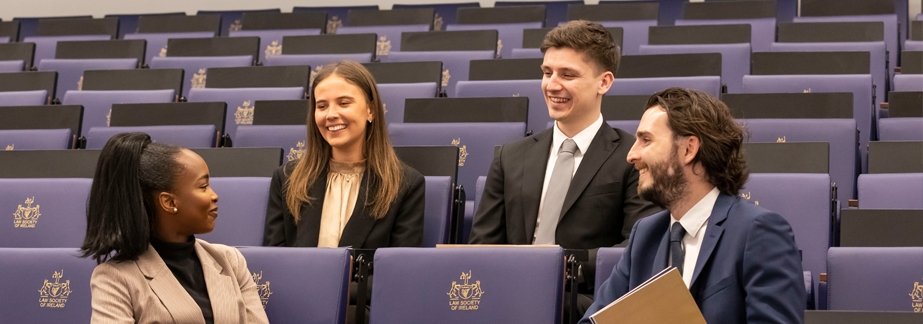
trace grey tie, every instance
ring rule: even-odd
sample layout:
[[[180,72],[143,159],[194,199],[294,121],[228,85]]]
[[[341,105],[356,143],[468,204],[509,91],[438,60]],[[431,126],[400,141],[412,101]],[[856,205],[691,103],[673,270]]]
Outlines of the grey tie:
[[[555,244],[555,236],[556,228],[560,218],[564,200],[573,177],[574,169],[574,154],[579,150],[573,139],[566,139],[562,144],[556,160],[544,199],[543,209],[541,213],[535,240],[534,244]]]

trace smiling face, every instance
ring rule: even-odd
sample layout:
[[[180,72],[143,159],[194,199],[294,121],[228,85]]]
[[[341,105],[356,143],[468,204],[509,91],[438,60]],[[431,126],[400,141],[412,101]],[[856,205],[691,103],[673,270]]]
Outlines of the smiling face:
[[[359,87],[334,73],[316,85],[314,92],[316,102],[315,107],[315,123],[322,136],[332,149],[333,159],[341,161],[357,161],[363,159],[362,151],[365,144],[366,130],[368,124],[374,117],[364,93]]]
[[[179,229],[185,229],[189,235],[208,233],[214,229],[218,210],[217,206],[218,196],[212,189],[209,182],[209,169],[204,160],[197,154],[184,148],[176,157],[176,161],[184,167],[184,171],[175,181],[173,192],[177,213],[172,219],[176,223],[173,227]]]
[[[669,208],[671,204],[682,198],[688,186],[688,181],[684,175],[684,166],[679,155],[679,147],[668,124],[668,117],[665,111],[659,106],[654,106],[646,110],[639,124],[636,140],[627,157],[627,161],[634,164],[639,171],[638,192],[640,197],[664,208]]]
[[[607,71],[601,73],[599,67],[588,59],[585,55],[570,48],[563,47],[559,48],[554,47],[546,50],[541,68],[544,74],[542,81],[542,89],[550,117],[558,123],[559,127],[573,125],[579,131],[596,121],[600,113],[601,98],[608,90],[612,83],[613,76],[611,72]]]

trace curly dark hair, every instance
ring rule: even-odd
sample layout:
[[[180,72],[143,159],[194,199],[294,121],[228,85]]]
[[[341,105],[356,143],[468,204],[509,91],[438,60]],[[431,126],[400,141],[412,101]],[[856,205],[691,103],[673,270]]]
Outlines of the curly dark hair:
[[[620,57],[620,52],[612,37],[612,34],[604,27],[598,23],[584,20],[573,20],[559,26],[548,32],[543,40],[540,50],[544,54],[548,48],[570,48],[578,52],[583,53],[592,61],[596,63],[603,69],[598,72],[611,71],[614,75],[619,67]]]
[[[742,150],[742,145],[748,134],[745,128],[737,123],[731,115],[728,107],[721,101],[701,91],[674,87],[654,94],[647,102],[647,108],[659,105],[667,112],[669,128],[673,131],[675,141],[681,137],[696,136],[701,143],[697,155],[693,158],[692,163],[699,162],[704,168],[709,182],[714,185],[725,195],[737,195],[739,191],[748,180],[749,172]]]

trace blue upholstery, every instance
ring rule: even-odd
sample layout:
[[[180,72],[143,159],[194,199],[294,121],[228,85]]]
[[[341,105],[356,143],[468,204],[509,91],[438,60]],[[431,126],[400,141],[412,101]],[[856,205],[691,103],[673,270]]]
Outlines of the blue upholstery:
[[[777,52],[833,52],[866,51],[870,53],[870,71],[873,79],[873,83],[876,87],[876,106],[881,103],[886,101],[885,97],[887,89],[886,84],[889,76],[887,70],[893,70],[892,67],[896,65],[896,61],[890,61],[890,67],[887,62],[888,59],[887,51],[885,42],[835,42],[833,43],[773,43],[770,51]]]
[[[916,40],[906,40],[902,48],[903,51],[923,51],[923,41]]]
[[[599,248],[597,252],[595,281],[594,292],[599,291],[599,287],[611,276],[612,271],[618,263],[624,252],[625,248],[623,247],[612,247],[610,248]]]
[[[120,70],[135,69],[139,60],[132,58],[124,58],[122,59],[44,59],[38,65],[38,71],[54,71],[58,72],[57,87],[57,93],[65,93],[72,90],[81,90],[84,71],[89,70]]]
[[[107,127],[103,126],[90,128],[86,136],[87,142],[86,149],[102,149],[111,137],[119,133],[142,132],[149,134],[153,141],[171,145],[175,145],[187,148],[206,148],[215,147],[216,141],[216,133],[214,125],[184,125],[180,126],[144,126],[122,127]]]
[[[425,179],[426,184],[424,222],[423,242],[422,247],[434,247],[438,244],[445,244],[449,243],[451,224],[451,216],[453,197],[452,177],[448,176],[426,176]]]
[[[9,43],[10,41],[10,37],[8,36],[3,36],[1,37],[0,38],[0,43]]]
[[[271,178],[267,177],[212,177],[210,181],[210,185],[219,198],[218,205],[218,216],[214,230],[209,233],[197,236],[211,243],[219,243],[234,246],[261,246],[263,239],[265,216],[268,201],[269,189]]]
[[[670,87],[679,87],[699,90],[707,93],[715,97],[719,97],[721,92],[721,78],[718,76],[697,76],[695,77],[671,77],[649,78],[616,78],[606,95],[652,95],[657,92],[661,91]]]
[[[344,248],[295,248],[273,247],[244,247],[239,249],[246,261],[256,283],[268,318],[271,323],[341,324],[346,322],[346,311],[348,300],[348,289],[351,260],[349,251]]]
[[[239,56],[220,56],[198,57],[156,57],[149,61],[151,69],[172,69],[179,68],[184,70],[184,76],[182,92],[179,96],[188,96],[189,92],[191,88],[205,88],[207,81],[207,70],[210,68],[233,67],[246,67],[252,65],[253,59],[251,55],[243,55]]]
[[[460,81],[468,81],[470,60],[485,60],[494,59],[494,51],[425,51],[403,52],[396,52],[392,51],[388,58],[388,62],[409,62],[440,61],[443,63],[442,88],[447,94],[452,94],[456,93],[455,86]]]
[[[280,13],[281,9],[274,9],[242,10],[216,10],[212,11],[208,10],[199,10],[196,14],[221,14],[221,25],[218,36],[226,37],[230,31],[242,29],[241,21],[243,14],[248,12],[261,13]]]
[[[827,286],[828,309],[833,310],[897,311],[904,312],[920,312],[921,304],[920,287],[923,283],[921,276],[923,272],[923,247],[831,247],[828,253]]]
[[[372,53],[351,53],[349,54],[288,54],[268,57],[264,63],[265,66],[280,66],[305,65],[313,67],[312,76],[316,75],[326,64],[336,63],[340,61],[353,61],[361,63],[368,63],[372,61]]]
[[[893,91],[923,91],[923,74],[900,74],[894,76]]]
[[[621,129],[626,132],[633,135],[636,133],[640,123],[640,120],[611,120],[606,122],[610,127],[617,128]]]
[[[898,37],[899,33],[898,28],[898,18],[894,13],[889,15],[873,15],[851,16],[837,16],[815,17],[795,17],[793,21],[796,22],[883,22],[884,26],[884,38],[889,54],[889,61],[894,63],[898,62],[898,57],[900,50],[898,49],[899,43]],[[893,76],[893,69],[890,69],[891,76]]]
[[[727,85],[728,93],[742,93],[742,79],[744,75],[750,74],[750,60],[751,48],[750,44],[744,43],[737,44],[701,44],[679,45],[641,45],[638,53],[642,55],[655,54],[677,54],[700,53],[720,53],[722,58],[721,77],[722,82]]]
[[[748,181],[740,192],[743,197],[756,204],[779,214],[791,225],[797,246],[802,252],[802,259],[803,269],[818,275],[826,270],[826,252],[830,244],[830,233],[831,197],[830,192],[831,180],[829,174],[767,174],[751,173]]]
[[[858,177],[858,188],[859,208],[864,209],[923,209],[923,200],[919,199],[923,194],[923,173],[901,173],[899,174],[863,174]]]
[[[46,102],[47,90],[34,90],[30,91],[20,91],[0,92],[0,106],[29,106],[44,105]]]
[[[923,141],[923,118],[917,117],[903,117],[899,118],[883,118],[879,120],[879,140],[884,141]]]
[[[633,20],[629,21],[608,21],[598,22],[603,26],[608,28],[615,27],[623,28],[623,38],[621,51],[625,55],[636,55],[640,54],[640,46],[648,44],[649,27],[657,26],[657,20]]]
[[[750,132],[749,143],[804,142],[829,142],[829,171],[831,180],[838,185],[838,199],[844,202],[855,197],[856,189],[855,180],[859,170],[858,153],[858,141],[855,121],[851,119],[738,119]],[[812,107],[803,107],[807,110]]]
[[[179,33],[149,33],[127,34],[123,38],[128,40],[135,39],[143,39],[147,41],[145,55],[145,64],[151,64],[153,58],[158,57],[166,57],[168,39],[191,38],[210,38],[215,37],[214,32],[181,32]]]
[[[40,64],[43,59],[50,59],[55,57],[57,42],[60,41],[83,41],[106,40],[111,40],[111,35],[78,35],[76,36],[33,36],[25,37],[22,42],[28,42],[35,43],[35,49],[33,61],[36,66]]]
[[[431,82],[429,83],[414,83],[392,84],[378,84],[379,93],[382,101],[385,106],[385,117],[387,123],[398,123],[403,122],[405,100],[409,98],[432,98],[436,97],[437,85]]]
[[[384,63],[391,51],[400,51],[401,34],[404,32],[422,32],[430,30],[430,25],[420,25],[404,25],[382,26],[346,26],[340,27],[336,30],[336,34],[377,34],[378,38],[377,43],[377,57],[381,58]]]
[[[3,315],[3,321],[11,323],[89,323],[91,318],[91,300],[90,281],[91,275],[96,266],[96,261],[78,257],[79,251],[75,248],[47,248],[43,249],[21,248],[0,248],[0,271],[5,274],[0,280],[0,311]]]
[[[70,149],[73,145],[73,138],[70,129],[30,129],[26,130],[0,130],[0,148],[4,148],[7,150],[53,150]]]
[[[560,247],[463,247],[459,248],[397,248],[379,249],[374,256],[375,274],[372,291],[370,323],[378,324],[405,323],[439,323],[448,324],[491,323],[561,323],[564,268],[564,254]]]
[[[24,60],[0,60],[0,73],[13,72],[19,72],[23,71],[24,65]]]
[[[62,247],[77,248],[81,246],[84,240],[86,225],[86,203],[93,179],[61,178],[31,178],[29,179],[0,179],[0,209],[9,212],[6,225],[0,226],[0,247]]]
[[[453,24],[447,25],[446,30],[450,31],[465,30],[498,30],[498,53],[501,57],[506,58],[512,57],[512,49],[522,47],[523,33],[524,29],[534,29],[543,27],[541,22],[531,22],[527,23],[493,24]]]
[[[488,81],[459,81],[455,94],[456,97],[502,97],[517,96],[529,98],[529,106],[527,127],[527,131],[531,130],[536,134],[544,129],[545,125],[552,120],[549,115],[547,106],[541,86],[542,80],[538,79],[535,80],[510,80]]]
[[[543,58],[544,55],[539,48],[516,48],[511,51],[511,58],[515,59],[528,58]]]
[[[321,29],[270,29],[268,30],[248,30],[230,31],[230,37],[246,37],[253,36],[260,37],[261,50],[260,57],[260,62],[264,62],[268,56],[281,55],[284,36],[294,36],[321,35]]]
[[[251,125],[255,111],[255,102],[258,100],[297,100],[304,99],[304,93],[305,89],[301,87],[286,87],[284,88],[230,88],[226,89],[204,88],[192,88],[188,96],[188,102],[205,102],[222,101],[227,103],[227,110],[225,132],[233,138],[235,138],[238,125]]]
[[[169,90],[118,91],[70,91],[64,95],[62,102],[65,105],[84,105],[83,121],[81,129],[88,130],[94,127],[108,127],[112,104],[123,103],[165,103],[174,101],[174,90]]]
[[[769,51],[771,44],[776,40],[776,18],[758,18],[754,19],[729,19],[707,20],[695,20],[679,19],[675,21],[675,25],[679,26],[688,25],[717,25],[740,24],[747,24],[751,25],[751,44],[753,52],[762,52]]]
[[[306,143],[306,131],[307,129],[305,125],[239,125],[236,136],[232,139],[235,147],[281,147],[286,155],[283,163],[292,161],[301,158],[305,151]]]

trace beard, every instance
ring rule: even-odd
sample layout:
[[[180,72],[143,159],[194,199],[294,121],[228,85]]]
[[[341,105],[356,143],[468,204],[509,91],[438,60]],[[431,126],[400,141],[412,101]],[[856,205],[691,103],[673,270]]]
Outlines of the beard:
[[[670,158],[665,161],[648,165],[644,163],[640,165],[642,169],[647,167],[651,182],[647,187],[638,187],[638,193],[641,198],[651,202],[664,209],[668,209],[685,195],[688,183],[682,172],[683,166],[677,155],[678,148],[674,146],[673,151]]]

